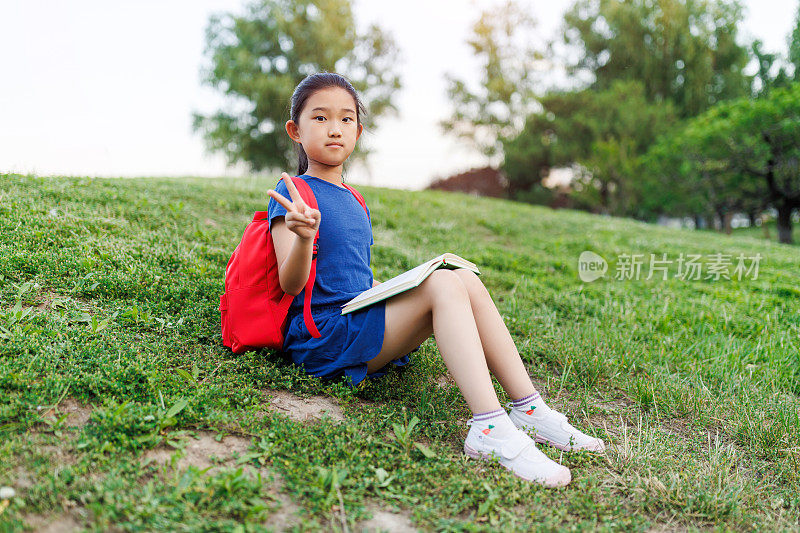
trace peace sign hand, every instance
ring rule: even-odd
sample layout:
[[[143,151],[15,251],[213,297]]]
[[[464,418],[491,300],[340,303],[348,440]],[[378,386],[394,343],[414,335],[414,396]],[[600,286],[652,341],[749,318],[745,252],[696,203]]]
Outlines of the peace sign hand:
[[[318,229],[321,222],[321,214],[319,210],[310,207],[306,205],[291,178],[286,172],[282,172],[282,178],[291,197],[291,201],[272,189],[267,190],[268,195],[274,199],[287,210],[285,217],[285,221],[288,228],[302,239],[307,240],[313,239]]]

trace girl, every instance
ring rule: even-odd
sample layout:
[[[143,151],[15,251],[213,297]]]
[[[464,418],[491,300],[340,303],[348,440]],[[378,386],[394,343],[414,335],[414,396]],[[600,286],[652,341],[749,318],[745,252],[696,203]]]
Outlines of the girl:
[[[296,88],[291,98],[290,120],[284,125],[288,134],[299,146],[298,174],[305,179],[317,198],[318,210],[306,206],[286,172],[273,191],[269,189],[269,221],[278,261],[281,289],[296,296],[291,307],[283,346],[294,362],[316,377],[348,376],[353,384],[385,374],[390,364],[403,366],[426,339],[434,334],[441,355],[473,414],[463,450],[469,457],[487,459],[494,457],[517,476],[549,486],[564,486],[572,479],[569,469],[550,459],[535,446],[535,441],[570,450],[604,451],[603,441],[584,434],[568,423],[564,415],[548,407],[532,384],[513,341],[486,288],[474,273],[465,269],[435,271],[418,287],[363,309],[341,316],[341,305],[375,284],[370,266],[372,238],[371,219],[342,181],[342,169],[362,132],[361,117],[366,110],[352,85],[339,74],[323,72],[306,77]],[[303,290],[310,272],[313,238],[319,229],[316,281],[312,293],[312,315],[322,337],[312,338],[303,321]],[[512,399],[510,413],[501,407],[489,374],[494,374]]]

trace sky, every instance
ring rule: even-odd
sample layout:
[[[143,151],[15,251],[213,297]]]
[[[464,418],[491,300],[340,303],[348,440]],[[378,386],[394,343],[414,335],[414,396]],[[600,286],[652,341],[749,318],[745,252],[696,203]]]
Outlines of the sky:
[[[119,1],[81,0],[0,0],[0,172],[117,177],[154,176],[240,176],[247,173],[241,166],[228,167],[223,156],[206,152],[201,136],[191,131],[191,112],[209,113],[222,107],[224,100],[214,90],[201,84],[200,68],[204,64],[205,30],[210,13],[242,11],[243,0],[158,0]],[[432,180],[486,165],[487,160],[460,141],[441,132],[436,124],[452,111],[446,97],[445,72],[475,85],[480,74],[478,60],[471,56],[466,40],[482,8],[498,4],[492,0],[353,0],[354,12],[359,29],[375,22],[394,37],[401,51],[399,68],[404,88],[394,96],[400,115],[386,117],[359,139],[374,150],[366,164],[345,165],[346,182],[407,189],[424,189]],[[762,39],[767,50],[785,53],[787,37],[796,14],[798,0],[744,0],[745,16],[740,35]],[[555,35],[571,0],[528,0],[542,39]],[[297,170],[294,165],[285,170],[291,174]]]

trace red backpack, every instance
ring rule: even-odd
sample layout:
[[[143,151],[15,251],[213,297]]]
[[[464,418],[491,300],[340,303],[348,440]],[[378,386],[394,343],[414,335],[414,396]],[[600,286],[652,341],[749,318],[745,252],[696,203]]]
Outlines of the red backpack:
[[[280,286],[277,259],[269,227],[268,211],[256,211],[252,221],[246,227],[242,238],[227,264],[225,273],[224,294],[220,295],[221,324],[223,344],[237,354],[262,348],[282,349],[289,308],[295,296],[284,292]],[[303,315],[306,327],[315,339],[321,336],[313,320],[310,306],[313,286],[315,282],[319,232],[314,237],[312,260],[308,280],[305,286]],[[304,201],[309,207],[318,208],[314,193],[302,178],[294,177],[293,182]],[[349,185],[343,184],[356,198],[368,214],[363,197]]]

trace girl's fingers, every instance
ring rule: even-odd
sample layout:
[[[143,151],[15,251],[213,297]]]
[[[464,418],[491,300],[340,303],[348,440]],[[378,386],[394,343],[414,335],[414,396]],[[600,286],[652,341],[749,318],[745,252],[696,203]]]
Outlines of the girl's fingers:
[[[281,205],[289,212],[293,212],[298,211],[296,207],[291,201],[287,199],[279,193],[271,189],[270,188],[267,192],[268,195],[274,199]]]
[[[295,212],[287,213],[285,218],[287,222],[292,221],[296,222],[300,224],[306,224],[312,226],[316,223],[315,218],[307,216],[301,213],[294,211]]]
[[[299,207],[297,208],[301,210],[306,206],[301,196],[293,182],[293,179],[285,172],[282,173],[283,181],[285,182],[288,191],[293,201]]]

